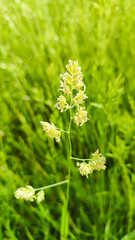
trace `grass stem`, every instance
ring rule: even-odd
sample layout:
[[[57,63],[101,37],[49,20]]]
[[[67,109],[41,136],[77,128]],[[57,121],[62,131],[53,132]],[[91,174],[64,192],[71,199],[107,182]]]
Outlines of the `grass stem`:
[[[63,181],[53,184],[43,187],[34,189],[36,191],[45,189],[55,187],[63,184],[68,183],[68,180],[64,180],[66,181]]]

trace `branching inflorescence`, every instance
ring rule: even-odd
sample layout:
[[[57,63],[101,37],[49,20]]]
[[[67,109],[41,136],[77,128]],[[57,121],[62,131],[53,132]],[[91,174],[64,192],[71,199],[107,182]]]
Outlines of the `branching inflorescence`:
[[[59,109],[61,113],[69,110],[70,114],[69,124],[68,131],[61,129],[57,127],[52,123],[40,121],[44,131],[48,134],[49,137],[54,138],[56,142],[60,142],[61,138],[61,132],[68,134],[69,144],[68,170],[68,179],[64,181],[56,183],[51,185],[36,189],[28,185],[26,188],[19,188],[15,193],[15,198],[20,199],[33,201],[35,200],[39,203],[44,200],[44,189],[57,186],[63,184],[67,183],[67,202],[66,206],[68,207],[69,192],[70,180],[70,160],[77,160],[77,166],[79,167],[79,171],[82,176],[86,176],[88,179],[88,175],[92,173],[95,170],[105,170],[106,166],[105,165],[106,159],[101,155],[98,150],[93,154],[91,159],[83,159],[72,157],[71,131],[71,124],[73,120],[77,126],[81,126],[89,120],[87,116],[87,112],[82,104],[84,104],[84,100],[88,97],[85,93],[86,87],[83,82],[83,75],[81,71],[81,67],[79,66],[77,61],[73,61],[69,60],[68,64],[66,65],[67,71],[66,73],[60,75],[62,79],[59,91],[63,92],[58,98],[55,107]],[[37,191],[39,192],[36,195],[35,192]]]

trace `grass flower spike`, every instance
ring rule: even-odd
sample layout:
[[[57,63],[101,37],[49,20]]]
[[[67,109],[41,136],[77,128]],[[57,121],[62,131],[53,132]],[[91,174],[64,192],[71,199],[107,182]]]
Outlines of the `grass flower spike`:
[[[66,67],[69,72],[70,73],[66,73],[66,77],[67,75],[69,80],[70,79],[71,80],[67,82],[71,85],[72,85],[72,89],[78,90],[81,89],[82,86],[83,88],[84,84],[82,80],[83,78],[83,74],[81,72],[81,68],[82,67],[78,66],[78,62],[77,61],[73,61],[69,60],[68,65],[67,63]]]
[[[81,126],[86,122],[88,121],[87,115],[87,111],[85,111],[85,107],[80,107],[84,102],[84,101],[87,97],[87,95],[85,93],[86,88],[83,82],[83,75],[81,71],[81,67],[79,66],[77,61],[73,61],[69,60],[68,64],[66,66],[68,72],[65,73],[60,75],[62,78],[60,89],[64,94],[65,95],[71,95],[70,104],[68,104],[66,98],[62,95],[59,96],[57,100],[57,102],[55,106],[62,112],[65,111],[70,108],[77,107],[77,111],[78,111],[73,118],[74,118],[75,123],[79,126]],[[84,89],[81,88],[83,87]],[[75,93],[75,97],[74,95]]]
[[[48,134],[51,138],[55,138],[56,142],[60,142],[61,132],[58,130],[57,130],[56,126],[52,123],[44,122],[42,121],[40,122],[43,127],[43,131],[47,132]]]
[[[34,188],[31,186],[26,186],[26,188],[22,187],[16,190],[15,195],[16,198],[19,199],[25,200],[28,201],[29,200],[30,201],[34,201],[35,198],[36,200],[35,192]]]

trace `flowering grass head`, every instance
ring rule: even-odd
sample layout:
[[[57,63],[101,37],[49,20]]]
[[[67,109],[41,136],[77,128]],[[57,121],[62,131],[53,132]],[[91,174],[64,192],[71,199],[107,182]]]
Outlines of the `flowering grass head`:
[[[84,123],[88,121],[87,115],[87,111],[84,111],[85,107],[81,107],[80,105],[82,105],[87,97],[87,96],[85,93],[86,87],[83,82],[83,75],[81,71],[81,67],[79,66],[77,61],[73,61],[69,60],[68,64],[66,66],[68,72],[65,73],[60,75],[62,77],[60,89],[59,90],[63,92],[64,95],[71,95],[70,102],[71,103],[68,103],[68,99],[62,95],[59,96],[57,100],[57,102],[55,106],[60,110],[60,112],[66,111],[68,109],[76,107],[74,117],[73,115],[74,121],[78,126],[82,126]]]
[[[36,199],[35,193],[35,189],[31,186],[26,186],[26,188],[22,187],[16,190],[15,195],[16,198],[19,199],[25,200],[28,201],[29,200],[30,201],[34,201],[34,199]]]
[[[16,198],[19,199],[27,201],[29,201],[34,202],[32,201],[37,200],[37,203],[39,203],[43,201],[44,200],[44,196],[45,194],[43,190],[39,191],[36,196],[35,191],[35,189],[31,186],[26,186],[26,188],[22,187],[16,190],[15,195]]]
[[[44,122],[42,121],[40,122],[43,127],[43,131],[47,132],[48,134],[51,138],[55,138],[56,142],[60,142],[61,132],[58,130],[57,130],[56,126],[52,123]]]
[[[88,179],[88,175],[94,171],[95,170],[99,171],[100,170],[104,170],[106,169],[105,162],[106,164],[106,160],[104,156],[100,154],[98,149],[93,155],[92,153],[92,158],[88,160],[90,160],[89,163],[86,163],[84,158],[84,161],[80,163],[78,161],[77,165],[79,168],[80,173],[83,177],[84,174]]]
[[[88,179],[88,175],[93,172],[93,170],[90,165],[90,163],[86,163],[85,161],[81,163],[78,162],[77,165],[79,168],[80,173],[83,177],[85,175]]]
[[[78,110],[78,111],[75,116],[74,119],[75,123],[79,126],[81,126],[86,122],[88,121],[87,112],[86,110],[85,112],[85,107],[80,107]]]
[[[98,170],[98,171],[102,169],[103,170],[107,169],[106,168],[105,164],[106,162],[106,160],[104,156],[99,153],[99,149],[98,148],[96,152],[92,154],[92,162],[93,168],[94,170]]]
[[[81,67],[79,66],[77,61],[73,61],[69,60],[68,64],[66,66],[68,72],[65,73],[60,75],[62,79],[60,82],[61,83],[59,91],[63,92],[62,93],[57,99],[57,101],[55,105],[61,113],[65,112],[69,109],[75,108],[75,114],[71,117],[75,120],[74,121],[78,126],[82,126],[84,123],[88,121],[87,112],[83,106],[82,105],[87,97],[85,93],[86,88],[83,82],[83,75],[81,71]],[[58,128],[52,123],[41,121],[41,123],[43,127],[43,131],[47,132],[49,137],[53,138],[57,141],[55,142],[60,142],[61,132],[62,130]],[[67,96],[70,95],[70,98]]]

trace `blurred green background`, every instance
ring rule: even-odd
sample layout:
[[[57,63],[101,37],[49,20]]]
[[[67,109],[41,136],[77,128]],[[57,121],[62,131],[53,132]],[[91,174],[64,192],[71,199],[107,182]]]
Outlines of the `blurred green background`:
[[[66,191],[66,185],[46,190],[46,200],[41,204],[32,203],[20,201],[14,198],[14,192],[19,187],[29,185],[36,187],[48,185],[63,180],[67,178],[67,157],[68,149],[66,136],[62,134],[62,141],[58,144],[52,139],[48,138],[43,131],[39,121],[49,121],[61,128],[67,129],[69,116],[67,112],[62,114],[54,107],[59,94],[58,90],[60,83],[60,74],[66,71],[65,66],[69,59],[78,61],[84,75],[84,82],[87,87],[86,92],[88,96],[86,103],[89,121],[79,128],[73,123],[72,131],[73,157],[88,158],[98,147],[107,160],[107,171],[94,172],[88,179],[79,175],[76,163],[72,163],[72,172],[69,208],[69,225],[70,229],[69,240],[135,240],[135,195],[134,191],[135,185],[135,1],[129,0],[66,0],[0,0],[0,7],[0,240],[60,240],[61,214]]]

